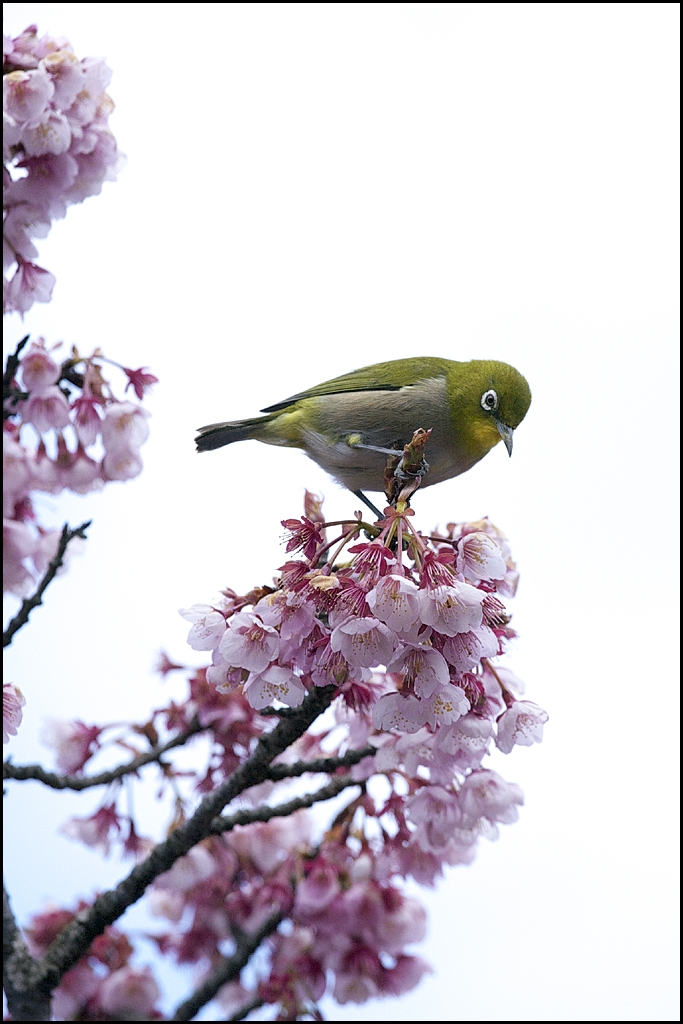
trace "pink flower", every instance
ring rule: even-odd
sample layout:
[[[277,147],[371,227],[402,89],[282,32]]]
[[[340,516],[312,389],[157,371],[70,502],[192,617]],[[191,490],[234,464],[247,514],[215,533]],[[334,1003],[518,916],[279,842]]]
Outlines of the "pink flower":
[[[197,604],[188,609],[180,609],[180,615],[194,624],[188,633],[187,643],[195,650],[214,650],[219,644],[222,637],[226,630],[226,617],[210,605]]]
[[[101,473],[101,465],[88,456],[83,447],[79,444],[77,451],[71,456],[69,466],[64,469],[61,475],[65,487],[76,493],[85,494],[102,488],[104,483]]]
[[[46,746],[56,750],[56,765],[59,772],[66,774],[71,774],[80,771],[88,760],[97,749],[99,737],[103,729],[96,726],[88,726],[78,720],[72,721],[67,721],[56,719],[47,719],[41,734],[41,740]]]
[[[40,343],[33,343],[20,361],[22,382],[24,389],[32,394],[36,393],[43,394],[51,389],[58,381],[61,369],[59,365],[46,350],[44,341],[42,338]]]
[[[25,524],[5,518],[3,524],[3,592],[10,592],[19,597],[24,597],[33,589],[35,581],[24,563],[27,558],[33,555],[37,546],[37,540]]]
[[[145,367],[134,370],[124,367],[124,371],[128,378],[128,382],[125,390],[132,386],[138,399],[142,400],[144,395],[154,384],[158,383],[158,378],[150,373],[145,373]]]
[[[317,622],[315,605],[301,594],[290,591],[279,591],[268,595],[255,606],[254,611],[262,620],[266,624],[272,626],[280,626],[280,635],[282,640],[292,640],[296,646],[300,645],[312,632]]]
[[[299,883],[296,890],[295,911],[305,917],[316,914],[324,910],[340,892],[339,874],[338,869],[322,857],[319,856],[308,864],[305,876]]]
[[[468,584],[456,581],[449,585],[445,585],[432,589],[420,590],[421,617],[424,623],[432,626],[437,632],[449,636],[467,632],[481,626],[483,614],[481,607],[485,593]]]
[[[290,669],[277,665],[272,665],[264,671],[251,676],[244,687],[244,693],[252,707],[259,710],[277,700],[291,707],[300,705],[307,694],[299,676]]]
[[[491,822],[512,823],[518,819],[518,805],[523,805],[524,799],[520,787],[512,783],[508,783],[493,771],[481,769],[472,772],[464,781],[460,794],[460,804],[463,814],[462,825],[466,828],[475,826],[478,820],[483,817]]]
[[[124,455],[136,451],[147,439],[149,435],[149,428],[147,422],[150,414],[147,410],[128,402],[122,402],[108,405],[105,412],[105,417],[101,425],[102,442],[107,453]]]
[[[133,479],[139,475],[143,467],[142,460],[136,450],[121,450],[106,453],[101,465],[103,480],[108,481],[118,480],[123,481]]]
[[[26,701],[20,689],[14,683],[3,683],[3,743],[9,742],[9,737],[17,735],[18,728],[22,720],[23,714],[21,709],[25,706]]]
[[[530,746],[535,742],[541,743],[543,736],[543,726],[548,720],[548,715],[541,707],[530,701],[516,701],[501,715],[497,722],[497,730],[496,745],[504,753],[510,753],[515,745]]]
[[[409,819],[417,826],[412,838],[424,851],[438,853],[443,851],[451,840],[455,829],[461,819],[462,815],[457,796],[438,786],[430,785],[424,787],[416,794],[408,798],[406,806]]]
[[[4,312],[17,311],[23,315],[36,302],[49,302],[51,298],[56,279],[50,272],[31,262],[25,260],[19,256],[17,260],[17,270],[5,290]]]
[[[56,1020],[74,1020],[87,1004],[90,999],[94,997],[100,987],[101,979],[97,977],[90,964],[81,962],[67,972],[63,977],[52,998],[52,1014]]]
[[[184,894],[195,886],[207,881],[219,866],[205,845],[200,844],[192,848],[188,854],[177,860],[170,870],[160,875],[154,883],[154,887],[176,893]]]
[[[45,210],[25,202],[8,207],[4,223],[4,240],[11,253],[6,256],[6,265],[10,266],[16,259],[17,255],[27,260],[32,260],[38,256],[38,250],[31,241],[32,237],[45,238],[49,232],[51,221]],[[55,383],[56,378],[49,383]]]
[[[28,176],[12,181],[6,191],[6,201],[9,205],[24,202],[44,210],[50,218],[65,216],[67,205],[66,197],[70,188],[78,174],[78,164],[70,152],[59,155],[47,154],[37,157],[27,157],[22,162],[22,167],[28,171]]]
[[[449,669],[444,657],[432,647],[411,644],[405,646],[397,652],[387,665],[387,671],[393,673],[403,673],[405,683],[410,684],[418,697],[424,698],[430,697],[438,686],[442,686],[449,682]]]
[[[71,142],[71,130],[67,119],[60,111],[53,110],[45,113],[40,117],[26,123],[23,127],[21,135],[21,141],[27,156],[32,157],[48,154],[60,155],[69,149]]]
[[[55,557],[59,546],[60,534],[60,530],[45,530],[39,527],[39,539],[32,557],[35,569],[41,576],[45,574],[50,564]],[[70,545],[65,557],[68,558],[73,545],[77,545],[80,539],[76,537]],[[59,576],[64,570],[64,565],[57,571]]]
[[[3,505],[4,515],[14,519],[16,503],[26,496],[33,482],[34,463],[26,449],[11,438],[9,432],[3,432]]]
[[[99,1000],[104,1010],[116,1019],[139,1020],[153,1019],[156,1011],[155,1005],[160,996],[160,990],[148,966],[138,971],[127,964],[102,980],[99,991]]]
[[[416,956],[401,955],[396,958],[395,966],[385,971],[382,977],[381,987],[383,994],[398,997],[408,992],[418,985],[425,974],[433,972],[431,966],[423,959]]]
[[[487,719],[471,714],[466,714],[456,722],[439,730],[437,741],[439,747],[452,756],[455,760],[456,767],[462,771],[479,766],[483,757],[488,751],[488,747],[493,731],[493,724]]]
[[[80,62],[83,74],[82,81],[78,93],[68,111],[69,119],[75,124],[86,125],[94,120],[105,89],[111,81],[112,72],[100,58],[87,57]]]
[[[369,668],[386,663],[390,659],[396,645],[396,635],[385,625],[377,619],[370,617],[362,617],[348,620],[335,628],[332,633],[330,640],[332,650],[340,652],[350,665]]]
[[[219,652],[223,659],[232,666],[248,669],[253,672],[261,672],[267,668],[269,664],[277,658],[280,641],[276,630],[272,627],[265,625],[257,615],[247,612],[240,612],[232,617],[228,628],[220,641]]]
[[[110,804],[102,807],[92,816],[83,818],[73,817],[67,820],[59,830],[63,835],[81,842],[100,851],[105,857],[109,854],[113,837],[122,831],[115,804]]]
[[[369,947],[358,944],[350,952],[346,954],[336,974],[333,995],[336,1001],[342,1004],[349,1002],[362,1003],[378,995],[380,990],[379,981],[383,973],[383,968],[377,953]]]
[[[381,578],[373,590],[367,594],[367,603],[376,616],[394,631],[399,632],[408,631],[418,621],[420,606],[417,586],[405,576],[388,575]]]
[[[427,921],[425,908],[415,899],[403,896],[400,891],[393,888],[380,890],[384,902],[383,913],[376,915],[375,931],[378,947],[384,952],[394,956],[400,954],[406,946],[423,941],[427,931]]]
[[[38,393],[31,394],[29,398],[22,408],[22,413],[24,421],[33,425],[38,433],[42,434],[52,429],[62,429],[69,424],[69,404],[57,385],[45,389]]]
[[[438,686],[430,697],[421,701],[422,719],[423,724],[427,723],[433,728],[450,724],[456,721],[470,710],[470,703],[461,687],[449,683]]]
[[[42,114],[54,93],[54,86],[46,72],[41,69],[27,71],[13,71],[3,76],[3,99],[5,112],[19,125],[38,117]]]
[[[283,520],[282,524],[289,533],[285,551],[301,550],[305,558],[309,560],[313,558],[318,547],[322,545],[323,538],[320,525],[310,520],[304,516],[300,519],[291,519]]]
[[[459,571],[468,578],[476,580],[501,580],[505,577],[507,569],[501,548],[492,537],[482,532],[467,533],[457,544],[458,554],[457,566]]]
[[[61,110],[67,110],[73,103],[83,83],[83,71],[77,57],[69,50],[62,49],[48,54],[40,60],[39,65],[49,76],[54,86],[53,104]]]
[[[94,444],[100,432],[101,418],[98,412],[98,407],[101,403],[98,398],[82,395],[73,401],[71,408],[75,410],[74,425],[79,442],[85,447]]]
[[[453,636],[449,636],[442,648],[444,657],[461,674],[469,671],[477,665],[482,659],[496,656],[499,651],[499,642],[494,632],[482,624],[478,629],[458,633]]]
[[[424,724],[424,717],[420,700],[412,694],[403,694],[397,692],[386,694],[379,699],[372,709],[372,720],[377,729],[388,731],[393,729],[407,733],[416,733]]]

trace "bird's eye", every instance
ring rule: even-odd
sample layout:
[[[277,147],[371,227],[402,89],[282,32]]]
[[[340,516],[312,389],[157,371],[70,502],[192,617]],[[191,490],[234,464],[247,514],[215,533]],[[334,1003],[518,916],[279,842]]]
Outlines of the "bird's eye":
[[[496,391],[492,389],[488,389],[481,397],[481,405],[485,410],[490,411],[497,409],[498,403],[498,397]]]

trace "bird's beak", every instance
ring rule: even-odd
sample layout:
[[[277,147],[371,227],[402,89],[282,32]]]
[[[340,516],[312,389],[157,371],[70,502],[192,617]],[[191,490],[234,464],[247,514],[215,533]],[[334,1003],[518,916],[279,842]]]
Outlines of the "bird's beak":
[[[510,457],[512,455],[513,441],[513,429],[503,423],[500,420],[496,420],[496,425]]]

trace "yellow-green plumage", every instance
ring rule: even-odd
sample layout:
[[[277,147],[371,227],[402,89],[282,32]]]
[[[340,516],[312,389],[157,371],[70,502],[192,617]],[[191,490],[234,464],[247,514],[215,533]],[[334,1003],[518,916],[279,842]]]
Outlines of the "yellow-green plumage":
[[[421,485],[426,486],[456,476],[471,468],[502,438],[511,453],[512,434],[528,410],[532,396],[525,378],[514,368],[502,362],[487,360],[460,362],[431,357],[418,357],[375,364],[328,381],[261,410],[267,415],[241,421],[218,423],[200,428],[196,444],[199,451],[210,450],[240,440],[255,439],[265,443],[303,449],[317,463],[350,490],[382,491],[386,454],[362,446],[401,450],[418,427],[433,430],[425,453],[430,467]]]

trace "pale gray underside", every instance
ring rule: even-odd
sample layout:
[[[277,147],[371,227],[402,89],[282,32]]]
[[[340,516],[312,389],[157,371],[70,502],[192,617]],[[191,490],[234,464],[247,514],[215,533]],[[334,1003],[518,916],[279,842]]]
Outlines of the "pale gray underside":
[[[478,459],[459,456],[457,452],[457,439],[447,414],[448,407],[445,379],[435,378],[395,391],[369,391],[335,394],[309,399],[311,412],[310,424],[302,429],[302,438],[309,456],[343,485],[353,490],[383,491],[383,474],[387,459],[383,454],[352,447],[346,442],[349,435],[360,434],[363,443],[401,450],[419,427],[434,430],[425,450],[430,469],[423,481],[423,486],[440,482],[468,470]]]

